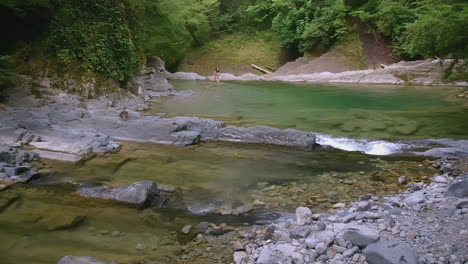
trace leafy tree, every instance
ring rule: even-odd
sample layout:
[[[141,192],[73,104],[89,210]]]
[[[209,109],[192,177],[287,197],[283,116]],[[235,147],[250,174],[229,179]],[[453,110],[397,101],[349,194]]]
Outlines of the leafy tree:
[[[121,1],[118,5],[111,1],[88,1],[66,0],[56,0],[54,4],[54,17],[51,23],[50,42],[50,51],[58,58],[59,70],[64,71],[76,70],[81,71],[89,71],[100,74],[112,79],[124,81],[132,77],[140,65],[140,55],[138,46],[132,33],[127,14],[127,2]]]
[[[467,33],[468,17],[468,2],[448,1],[434,0],[430,1],[426,0],[417,2],[417,19],[412,22],[407,24],[402,35],[402,40],[401,49],[407,54],[413,57],[419,56],[426,57],[436,56],[445,57],[451,55],[456,58],[468,58],[468,37]]]
[[[313,19],[305,25],[302,37],[304,40],[300,48],[303,50],[308,50],[315,47],[318,47],[326,50],[332,46],[337,40],[341,36],[348,32],[349,30],[346,20],[347,15],[349,11],[348,7],[345,5],[344,0],[325,0],[321,6],[316,9]]]

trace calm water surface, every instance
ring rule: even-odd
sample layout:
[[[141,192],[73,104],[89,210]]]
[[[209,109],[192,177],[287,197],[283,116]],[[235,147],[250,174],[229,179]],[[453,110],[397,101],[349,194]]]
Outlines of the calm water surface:
[[[282,128],[291,128],[353,138],[374,139],[412,139],[437,138],[468,139],[468,110],[455,101],[456,91],[452,88],[430,87],[411,87],[382,85],[366,86],[345,86],[280,83],[282,82],[225,82],[219,87],[209,82],[201,81],[178,81],[174,83],[176,90],[192,90],[194,95],[186,97],[173,97],[156,99],[151,108],[151,113],[165,113],[172,116],[176,115],[210,117],[225,121],[229,124],[241,126],[266,125]]]

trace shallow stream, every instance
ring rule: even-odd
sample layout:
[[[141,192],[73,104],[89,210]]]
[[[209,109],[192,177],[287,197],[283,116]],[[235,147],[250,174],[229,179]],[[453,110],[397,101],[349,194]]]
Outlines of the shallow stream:
[[[403,154],[378,156],[341,150],[362,140],[373,142],[378,146],[407,139],[440,138],[468,139],[467,112],[460,102],[453,100],[455,94],[452,90],[442,91],[438,88],[372,87],[323,86],[276,83],[225,83],[219,87],[205,82],[175,82],[177,90],[190,89],[194,92],[193,96],[161,98],[152,104],[149,114],[162,113],[173,116],[178,115],[212,117],[237,126],[266,125],[283,128],[289,127],[321,133],[319,140],[328,140],[334,144],[339,142],[342,149],[322,148],[313,151],[275,146],[213,142],[187,147],[183,147],[123,142],[122,150],[115,154],[101,155],[82,164],[75,164],[47,161],[37,165],[45,176],[30,185],[18,185],[0,193],[0,197],[20,195],[17,199],[0,213],[0,263],[56,263],[63,255],[89,255],[101,260],[135,264],[146,259],[158,263],[174,263],[182,253],[181,245],[190,238],[179,233],[182,227],[189,224],[194,226],[203,221],[234,226],[254,223],[270,212],[292,212],[299,205],[309,206],[315,211],[327,212],[334,203],[351,201],[361,196],[398,192],[402,188],[395,183],[398,176],[403,175],[411,182],[426,180],[435,173],[423,158]],[[163,209],[149,208],[142,210],[111,202],[80,197],[74,193],[77,184],[104,184],[115,186],[130,184],[142,180],[152,180],[160,185],[178,187]],[[227,215],[240,206],[254,203],[254,210],[244,215]],[[61,228],[76,220],[81,220],[67,228]],[[346,137],[348,141],[339,138]]]

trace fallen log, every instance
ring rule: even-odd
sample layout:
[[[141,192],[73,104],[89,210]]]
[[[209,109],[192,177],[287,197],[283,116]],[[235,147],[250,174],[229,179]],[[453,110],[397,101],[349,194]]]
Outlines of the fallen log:
[[[251,64],[251,66],[255,69],[267,74],[271,74],[272,72],[258,66],[254,64]]]

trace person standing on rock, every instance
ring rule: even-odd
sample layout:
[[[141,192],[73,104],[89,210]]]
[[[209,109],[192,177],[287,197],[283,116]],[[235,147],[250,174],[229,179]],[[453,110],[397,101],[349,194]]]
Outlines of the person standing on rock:
[[[218,67],[215,68],[214,77],[214,83],[215,81],[218,86],[220,83],[219,77],[220,73],[220,71]]]

